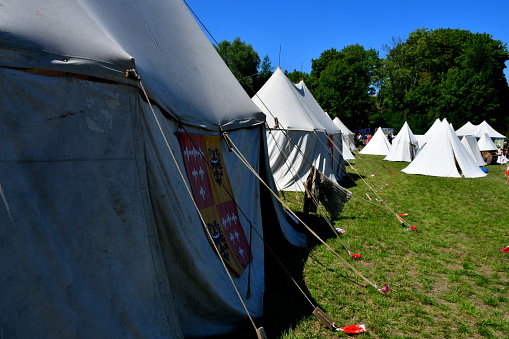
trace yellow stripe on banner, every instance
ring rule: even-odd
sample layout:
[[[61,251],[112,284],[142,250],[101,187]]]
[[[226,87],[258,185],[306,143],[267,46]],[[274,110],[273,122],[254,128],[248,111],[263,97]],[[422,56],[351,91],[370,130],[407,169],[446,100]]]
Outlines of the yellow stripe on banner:
[[[221,136],[204,136],[205,150],[205,157],[209,166],[209,176],[215,203],[218,204],[225,202],[234,200],[232,191],[224,161],[222,158],[221,145]]]

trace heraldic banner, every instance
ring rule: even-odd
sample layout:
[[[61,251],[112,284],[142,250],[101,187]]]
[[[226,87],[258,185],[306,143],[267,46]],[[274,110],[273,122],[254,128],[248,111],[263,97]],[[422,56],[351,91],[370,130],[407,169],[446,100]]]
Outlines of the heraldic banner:
[[[186,171],[191,187],[194,199],[205,223],[211,239],[214,243],[228,267],[236,276],[240,276],[251,260],[251,251],[240,221],[237,208],[224,163],[220,146],[221,136],[213,136],[193,134],[177,133],[185,165]]]

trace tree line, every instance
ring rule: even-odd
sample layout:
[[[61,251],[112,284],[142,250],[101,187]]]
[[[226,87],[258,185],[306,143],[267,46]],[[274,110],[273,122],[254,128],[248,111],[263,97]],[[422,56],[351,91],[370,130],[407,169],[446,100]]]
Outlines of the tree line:
[[[457,129],[468,121],[478,125],[484,120],[504,134],[509,131],[509,86],[504,73],[505,63],[509,58],[506,44],[485,33],[475,33],[465,30],[447,28],[431,30],[423,28],[411,32],[406,40],[393,38],[391,44],[383,47],[385,58],[381,58],[377,50],[365,48],[359,44],[347,46],[340,50],[332,48],[321,53],[318,59],[311,59],[311,70],[309,74],[295,70],[291,72],[285,71],[290,80],[296,83],[303,80],[321,106],[331,118],[338,117],[353,130],[362,128],[393,127],[397,130],[407,121],[416,135],[424,133],[437,118],[446,118]],[[265,56],[262,61],[252,46],[237,38],[232,42],[222,41],[215,48],[251,98],[263,85],[271,75],[273,70],[269,57]]]

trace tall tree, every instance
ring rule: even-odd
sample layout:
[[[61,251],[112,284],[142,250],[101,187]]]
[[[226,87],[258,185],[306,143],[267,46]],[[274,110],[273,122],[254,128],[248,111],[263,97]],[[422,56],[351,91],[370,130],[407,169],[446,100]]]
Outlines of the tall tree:
[[[265,83],[273,73],[270,59],[267,54],[261,62],[258,54],[254,49],[251,44],[241,41],[239,37],[238,37],[232,42],[225,40],[215,46],[217,51],[249,96],[253,96]]]
[[[457,127],[468,121],[479,123],[485,120],[493,124],[508,124],[507,112],[509,108],[509,91],[504,73],[505,61],[509,60],[509,54],[505,44],[492,38],[490,34],[472,33],[466,30],[452,29],[440,29],[434,30],[418,29],[411,33],[406,41],[393,40],[393,47],[386,47],[387,51],[383,72],[385,79],[381,92],[385,104],[392,114],[392,121],[407,120],[417,134],[425,132],[436,118],[446,118]]]
[[[258,77],[258,69],[260,65],[260,59],[258,53],[253,48],[251,44],[247,44],[238,37],[231,43],[229,41],[225,40],[219,43],[216,49],[231,71],[248,94],[251,96],[257,92],[258,88],[256,88]],[[270,67],[270,61],[267,55],[264,59],[263,67]]]
[[[376,71],[381,61],[376,50],[372,49],[367,50],[357,44],[348,46],[340,51],[331,49],[322,53],[319,59],[312,60],[312,66],[311,77],[316,80],[312,82],[313,94],[324,110],[328,112],[332,117],[339,116],[345,123],[355,129],[366,127],[370,124],[370,118],[376,110],[374,96],[376,92],[377,79]]]
[[[259,71],[256,80],[254,88],[254,92],[256,93],[265,83],[270,77],[273,73],[270,59],[267,54],[263,59],[263,60],[259,68]]]

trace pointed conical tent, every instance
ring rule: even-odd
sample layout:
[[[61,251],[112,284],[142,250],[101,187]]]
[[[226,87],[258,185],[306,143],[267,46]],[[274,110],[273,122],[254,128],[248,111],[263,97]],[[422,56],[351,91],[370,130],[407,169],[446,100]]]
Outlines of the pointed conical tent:
[[[420,148],[423,148],[431,138],[432,136],[436,131],[440,125],[441,123],[440,119],[437,118],[432,125],[427,131],[424,135],[414,135],[418,142]]]
[[[484,133],[477,142],[478,146],[480,151],[490,151],[497,150],[498,148],[494,143],[487,133]]]
[[[486,162],[484,161],[479,148],[476,137],[471,135],[466,135],[462,137],[461,142],[472,156],[475,162],[478,166],[485,166]]]
[[[390,150],[388,155],[383,159],[389,161],[396,161],[411,162],[415,157],[418,151],[419,147],[417,139],[414,136],[407,122],[406,121],[397,135],[393,140]]]
[[[456,135],[459,136],[471,136],[475,135],[475,131],[477,127],[478,126],[474,125],[469,121],[467,123],[457,130],[456,131]]]
[[[383,131],[381,127],[379,127],[369,142],[359,153],[363,154],[380,155],[387,155],[389,152],[391,146]]]
[[[336,117],[332,120],[334,124],[339,127],[343,134],[343,142],[350,151],[356,151],[357,149],[355,145],[354,134],[338,117]]]
[[[421,149],[415,159],[405,168],[402,171],[408,174],[417,174],[444,177],[462,177],[471,178],[482,177],[486,175],[477,165],[471,156],[462,144],[445,118],[434,132],[432,137],[428,142],[426,146]]]
[[[488,134],[488,138],[489,137],[493,139],[504,139],[507,137],[506,136],[498,132],[493,128],[485,121],[482,122],[482,123],[476,126],[476,128],[473,133],[476,137],[480,138],[484,136],[484,134]]]
[[[308,176],[312,165],[329,178],[334,179],[333,171],[330,161],[327,131],[312,111],[303,101],[300,94],[295,86],[287,77],[279,66],[272,75],[257,93],[252,97],[252,101],[266,114],[269,128],[267,132],[267,140],[269,152],[270,166],[279,190],[304,192],[304,183]]]
[[[126,338],[130,337],[161,338],[195,337],[226,333],[247,316],[220,258],[224,260],[240,294],[251,293],[245,304],[253,318],[262,316],[264,287],[264,242],[251,234],[264,234],[264,220],[278,220],[285,235],[297,245],[306,239],[284,222],[284,211],[260,190],[260,184],[219,137],[224,130],[253,167],[262,172],[269,172],[264,128],[265,116],[251,101],[202,32],[183,1],[18,0],[2,3],[0,14],[0,77],[4,85],[0,88],[1,124],[0,178],[3,203],[0,212],[2,223],[0,311],[1,332],[4,336],[26,338]],[[226,226],[246,236],[227,242]],[[218,239],[214,243],[234,258],[217,255],[211,239]]]

